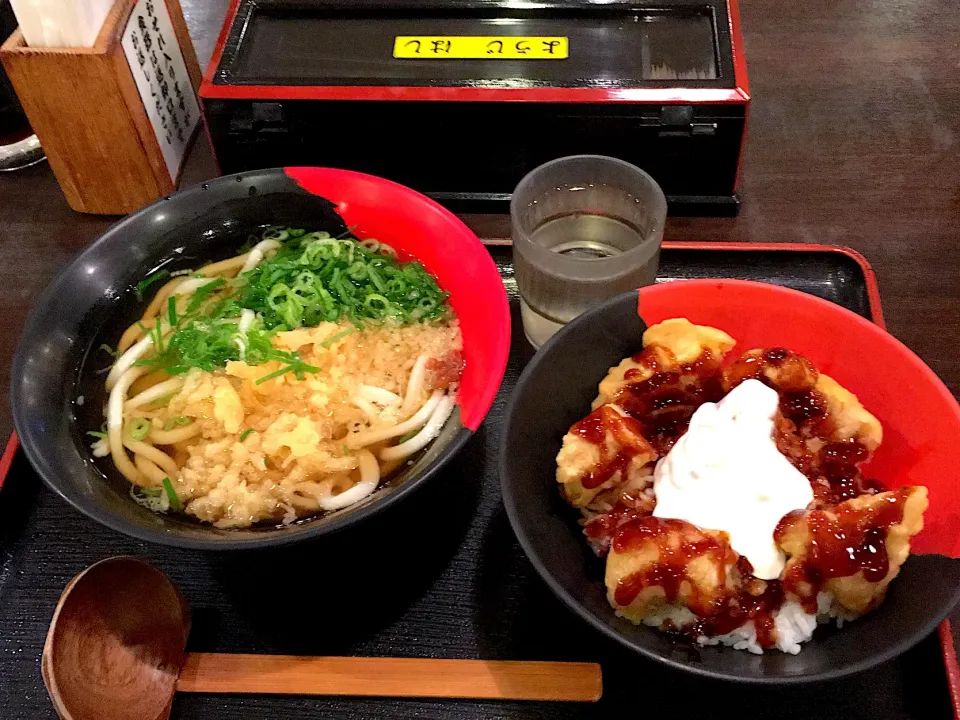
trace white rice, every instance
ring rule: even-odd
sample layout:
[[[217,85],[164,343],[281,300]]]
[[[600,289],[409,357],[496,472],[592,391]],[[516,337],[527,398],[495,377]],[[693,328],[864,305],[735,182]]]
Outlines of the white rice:
[[[642,622],[647,625],[660,628],[665,630],[669,628],[677,629],[685,627],[693,623],[697,620],[697,616],[685,606],[669,605],[663,605],[654,612],[643,618]]]
[[[818,595],[818,622],[821,624],[828,624],[831,620],[835,620],[838,628],[842,628],[844,623],[855,620],[858,616],[850,612],[838,604],[831,593],[821,592]]]
[[[816,615],[805,612],[800,604],[794,601],[788,601],[774,613],[774,624],[776,632],[776,648],[794,656],[802,650],[801,644],[809,640],[818,624],[826,624],[835,621],[840,628],[844,622],[856,618],[838,605],[830,593],[821,592],[818,596],[818,611]],[[724,645],[737,650],[745,650],[754,654],[763,654],[763,649],[757,642],[756,629],[752,621],[726,634],[714,637],[701,636],[696,639],[700,646]],[[663,629],[663,622],[657,623],[652,622],[655,617],[666,619],[680,618],[683,614],[675,611],[682,610],[689,613],[688,609],[671,606],[674,615],[660,611],[650,618],[650,624],[656,624]],[[682,626],[674,620],[676,627]]]
[[[800,604],[793,601],[787,601],[774,616],[774,624],[777,636],[777,648],[784,652],[795,655],[801,651],[801,643],[805,642],[811,638],[817,626],[817,616],[805,612]]]
[[[709,637],[701,635],[697,639],[698,644],[702,646],[713,646],[721,644],[732,647],[737,650],[746,650],[755,654],[762,654],[763,650],[756,640],[756,630],[753,622],[749,622],[726,634],[713,637]]]

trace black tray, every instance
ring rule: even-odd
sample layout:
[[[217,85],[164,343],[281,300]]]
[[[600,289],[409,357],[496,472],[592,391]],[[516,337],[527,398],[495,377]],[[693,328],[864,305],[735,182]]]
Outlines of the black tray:
[[[604,672],[604,695],[599,704],[513,703],[258,696],[177,695],[173,718],[437,718],[528,718],[657,717],[676,712],[700,719],[726,717],[732,707],[738,715],[755,718],[870,718],[952,718],[943,662],[935,634],[902,657],[849,679],[819,685],[773,689],[717,683],[668,670],[620,649],[566,611],[534,573],[511,532],[501,502],[496,467],[501,415],[515,380],[531,353],[520,327],[509,247],[490,247],[504,275],[514,310],[514,344],[504,385],[484,425],[442,476],[408,501],[364,527],[310,545],[253,554],[204,554],[136,542],[85,519],[46,489],[20,452],[15,457],[0,498],[0,716],[9,720],[55,718],[40,678],[39,658],[47,627],[62,587],[87,565],[110,555],[129,554],[147,558],[174,578],[194,611],[189,650],[284,654],[404,656],[600,661]],[[841,304],[867,317],[880,317],[873,275],[864,261],[844,251],[783,246],[732,250],[688,245],[665,248],[661,262],[661,278],[736,277],[763,280],[797,288]]]

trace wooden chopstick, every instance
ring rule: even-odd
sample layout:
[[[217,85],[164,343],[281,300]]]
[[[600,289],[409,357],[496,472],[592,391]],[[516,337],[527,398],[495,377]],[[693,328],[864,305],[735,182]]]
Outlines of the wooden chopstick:
[[[233,693],[454,698],[596,702],[602,694],[602,676],[599,664],[581,663],[396,658],[368,658],[195,653],[187,655],[177,685],[177,691],[197,693]]]

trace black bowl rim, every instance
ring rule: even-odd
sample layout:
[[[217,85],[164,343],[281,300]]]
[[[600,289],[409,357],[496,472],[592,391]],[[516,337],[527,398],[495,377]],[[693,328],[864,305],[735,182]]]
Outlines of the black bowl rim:
[[[16,380],[27,359],[26,337],[43,335],[41,321],[42,311],[57,297],[62,295],[62,286],[93,249],[134,228],[160,205],[209,191],[219,185],[242,180],[254,181],[284,173],[283,167],[223,176],[178,191],[162,198],[125,217],[113,225],[77,254],[53,279],[35,302],[24,324],[11,366],[11,410],[16,436],[32,466],[47,486],[79,512],[111,529],[136,539],[179,548],[212,551],[254,550],[284,546],[306,541],[337,532],[366,520],[386,510],[405,498],[430,479],[458,452],[475,432],[465,427],[461,427],[433,461],[418,474],[363,506],[323,523],[306,523],[300,531],[287,533],[266,531],[262,536],[242,539],[211,537],[207,540],[183,537],[174,530],[156,530],[135,525],[93,503],[86,503],[82,497],[73,497],[59,486],[55,473],[45,460],[42,443],[37,440],[19,411],[21,406],[20,387]],[[459,422],[457,412],[453,417]]]
[[[539,575],[562,602],[577,615],[603,634],[629,649],[673,669],[712,679],[751,685],[797,685],[837,679],[870,669],[903,653],[931,634],[949,614],[949,608],[943,617],[934,617],[913,635],[892,641],[885,650],[866,659],[827,671],[802,675],[764,676],[755,677],[730,674],[683,663],[661,655],[631,641],[588,610],[557,582],[537,554],[520,518],[514,493],[509,480],[509,462],[503,449],[503,441],[498,464],[501,482],[501,492],[510,524],[525,554]],[[637,303],[639,298],[638,290],[620,294],[580,315],[561,329],[543,345],[521,373],[506,409],[502,432],[504,438],[509,437],[516,407],[521,396],[520,389],[536,371],[545,350],[565,342],[565,337],[579,325],[591,322],[615,306],[628,300]],[[701,652],[740,652],[726,648],[707,646]],[[960,602],[960,586],[954,591],[953,606]]]

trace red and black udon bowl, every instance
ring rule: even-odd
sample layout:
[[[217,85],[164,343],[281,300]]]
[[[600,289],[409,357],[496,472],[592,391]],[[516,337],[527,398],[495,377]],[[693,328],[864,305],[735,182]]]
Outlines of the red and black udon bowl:
[[[286,168],[225,177],[171,195],[122,220],[78,256],[45,290],[25,326],[12,368],[12,405],[16,429],[24,451],[47,485],[83,513],[109,527],[136,538],[183,547],[222,550],[280,545],[330,533],[386,510],[433,477],[477,430],[495,398],[506,366],[510,335],[510,314],[502,280],[489,254],[475,235],[454,215],[413,190],[366,174],[320,168]],[[251,234],[276,225],[327,231],[335,238],[349,232],[358,238],[376,238],[394,247],[402,258],[418,259],[445,290],[458,317],[463,338],[464,367],[455,410],[436,439],[408,466],[387,479],[372,496],[351,507],[288,525],[224,530],[175,514],[157,514],[139,505],[129,496],[129,483],[108,463],[94,463],[86,431],[100,427],[104,398],[103,379],[92,357],[102,344],[112,345],[143,308],[134,291],[137,283],[160,268],[174,271],[233,256]]]

